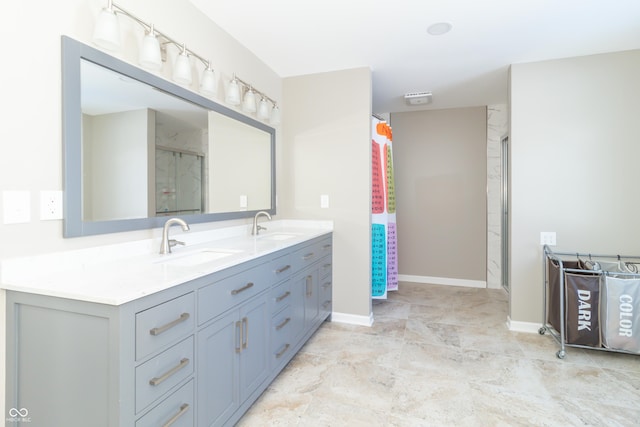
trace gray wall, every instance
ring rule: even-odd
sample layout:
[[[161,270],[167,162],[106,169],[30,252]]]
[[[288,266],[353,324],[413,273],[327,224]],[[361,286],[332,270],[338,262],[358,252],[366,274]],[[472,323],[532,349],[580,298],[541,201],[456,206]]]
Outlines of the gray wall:
[[[510,132],[511,154],[511,242],[510,247],[511,321],[540,323],[542,319],[542,252],[540,244],[540,231],[557,231],[557,251],[640,255],[638,216],[640,205],[638,195],[640,147],[640,50],[624,52],[513,65],[511,69],[511,128]]]
[[[486,282],[487,195],[486,191],[487,173],[487,116],[485,107],[393,113],[390,118],[393,130],[394,158],[396,176],[399,274],[432,278],[457,279]]]
[[[278,182],[279,213],[285,218],[329,219],[334,221],[333,319],[359,323],[369,323],[371,314],[370,277],[371,150],[371,71],[367,68],[356,69],[286,78],[283,84],[283,155],[284,179]],[[329,209],[320,208],[320,195],[329,195]]]

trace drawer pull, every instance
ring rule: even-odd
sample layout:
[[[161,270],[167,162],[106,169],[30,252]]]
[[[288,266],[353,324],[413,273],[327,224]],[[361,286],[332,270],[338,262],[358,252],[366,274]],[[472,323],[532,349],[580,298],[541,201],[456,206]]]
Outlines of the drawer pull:
[[[286,291],[285,293],[281,295],[276,298],[276,302],[280,302],[289,296],[291,293],[290,291]]]
[[[323,287],[325,289],[331,286],[332,282],[326,282],[322,285]]]
[[[276,273],[279,274],[291,268],[291,265],[287,265],[285,266],[280,268],[276,270]]]
[[[303,256],[303,260],[308,260],[314,257],[314,253],[312,252],[310,253],[309,253]]]
[[[159,377],[155,377],[150,380],[149,385],[156,386],[163,382],[180,370],[188,365],[190,361],[187,357],[180,360],[179,364],[172,368],[168,371]]]
[[[253,282],[249,282],[244,286],[240,288],[232,290],[231,293],[231,295],[236,295],[254,286],[254,284]]]
[[[331,305],[331,300],[328,300],[323,303],[323,308],[325,308],[325,309]]]
[[[185,312],[181,314],[179,318],[165,325],[160,327],[152,328],[149,332],[151,335],[156,336],[189,319],[190,315],[190,314]]]
[[[177,413],[162,426],[164,427],[169,427],[174,424],[177,420],[189,410],[189,404],[185,403],[180,406],[180,409],[178,413]]]
[[[285,326],[291,321],[291,318],[289,317],[282,322],[278,325],[277,325],[275,329],[278,330],[282,329]]]
[[[326,244],[324,245],[323,246],[323,250],[327,250],[331,248],[333,246],[330,244]]]
[[[326,265],[325,263],[323,267],[325,268],[329,268],[333,265],[331,263],[327,263]]]
[[[283,349],[279,352],[276,354],[276,358],[278,359],[284,355],[290,347],[290,344],[287,343]]]

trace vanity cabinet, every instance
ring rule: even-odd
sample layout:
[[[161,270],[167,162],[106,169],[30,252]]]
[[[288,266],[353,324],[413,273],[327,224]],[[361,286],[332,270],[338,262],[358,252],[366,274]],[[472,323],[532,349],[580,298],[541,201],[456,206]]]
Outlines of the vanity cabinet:
[[[327,317],[331,311],[331,238],[328,234],[224,269],[121,305],[111,305],[7,290],[7,382],[6,408],[27,408],[31,426],[130,426],[141,427],[162,425],[183,426],[230,426],[235,424]]]

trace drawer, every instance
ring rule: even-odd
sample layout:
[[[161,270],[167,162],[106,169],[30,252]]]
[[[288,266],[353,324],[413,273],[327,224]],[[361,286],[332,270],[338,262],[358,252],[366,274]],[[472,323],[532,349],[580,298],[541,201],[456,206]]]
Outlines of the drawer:
[[[270,262],[270,271],[272,275],[272,283],[277,283],[281,281],[285,280],[290,277],[294,270],[291,255],[287,254],[276,259]]]
[[[321,260],[319,267],[319,276],[320,278],[324,278],[328,276],[331,276],[332,272],[332,258],[330,257],[325,257],[325,258]]]
[[[288,306],[275,316],[273,316],[271,324],[271,345],[272,367],[276,366],[286,359],[292,356],[295,334],[295,321],[291,306]]]
[[[135,392],[136,412],[144,409],[153,402],[161,397],[170,390],[193,373],[195,364],[194,357],[194,338],[192,336],[187,339],[179,343],[139,366],[135,370]]]
[[[276,313],[291,302],[292,298],[291,280],[288,280],[275,287],[270,291],[270,295],[269,299],[270,303],[270,312],[272,315]]]
[[[319,297],[320,311],[324,313],[330,313],[332,310],[332,280],[330,275],[320,280]]]
[[[136,360],[139,360],[187,335],[192,333],[195,323],[195,294],[192,292],[143,311],[136,314]]]
[[[194,388],[194,381],[191,380],[159,404],[136,422],[135,427],[153,427],[170,425],[172,427],[191,427],[195,425]]]
[[[264,291],[270,287],[272,283],[273,272],[271,273],[272,263],[264,263],[213,283],[200,289],[198,297],[198,324],[200,325],[212,319],[235,306]]]

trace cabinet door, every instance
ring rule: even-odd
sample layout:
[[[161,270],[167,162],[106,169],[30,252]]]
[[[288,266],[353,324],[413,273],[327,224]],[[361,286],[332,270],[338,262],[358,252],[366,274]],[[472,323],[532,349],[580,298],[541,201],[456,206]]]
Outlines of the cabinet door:
[[[233,311],[199,332],[198,337],[198,380],[197,384],[198,392],[198,426],[213,426],[222,425],[234,412],[238,407],[240,398],[237,383],[239,372],[239,356],[241,349],[240,333],[241,327],[237,311]]]
[[[247,303],[240,308],[241,341],[240,364],[240,402],[242,402],[251,395],[252,392],[257,389],[268,376],[269,372],[269,333],[270,315],[268,301],[268,293]]]

